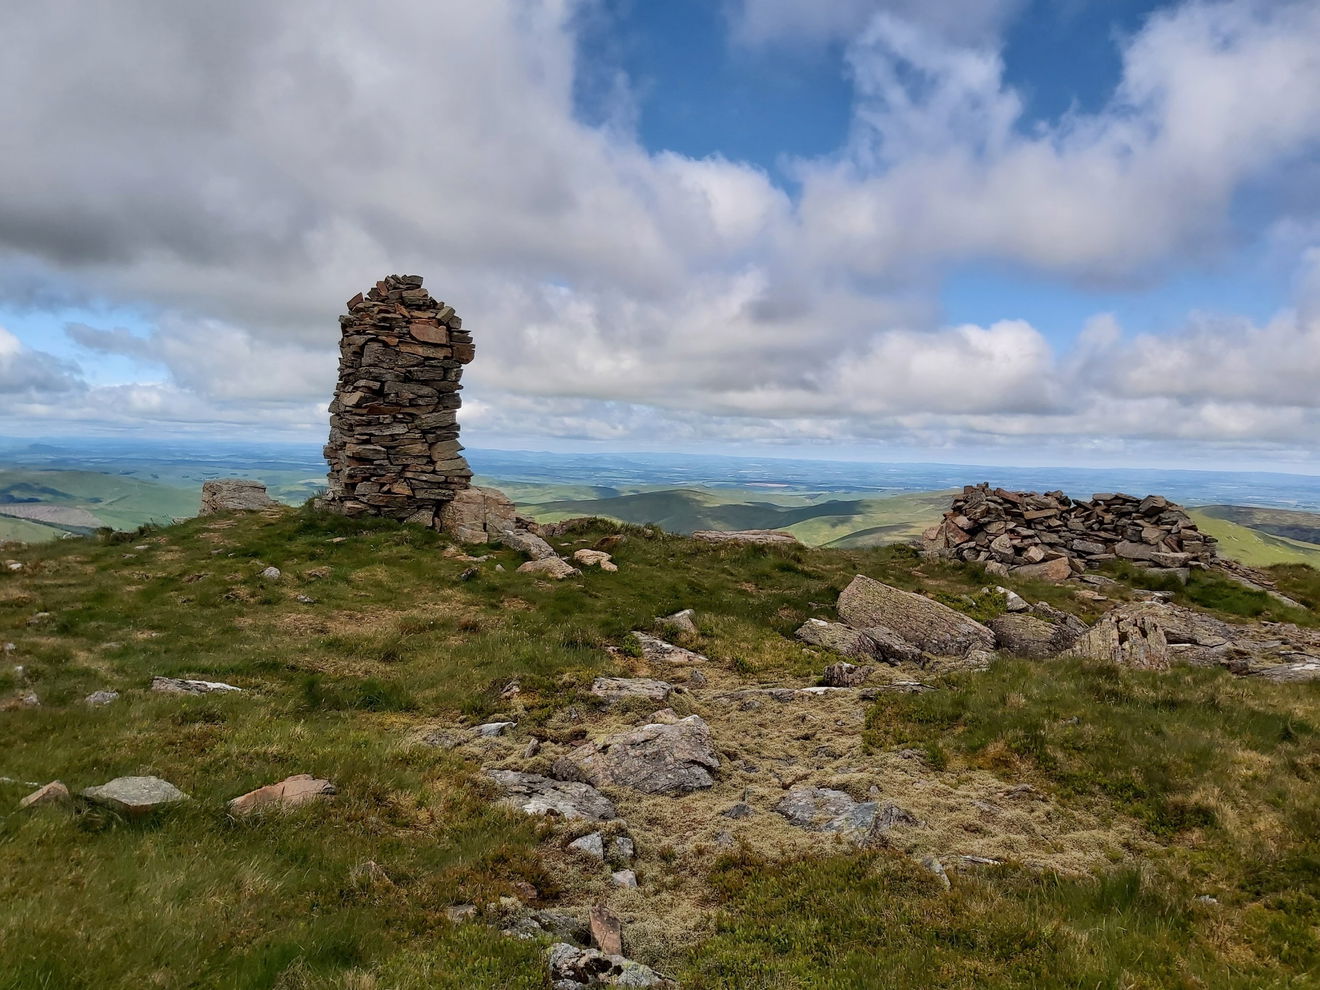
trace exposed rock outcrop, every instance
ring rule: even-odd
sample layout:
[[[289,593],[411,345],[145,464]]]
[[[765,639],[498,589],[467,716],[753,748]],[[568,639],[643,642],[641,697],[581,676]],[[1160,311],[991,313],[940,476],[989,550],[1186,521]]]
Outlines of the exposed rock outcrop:
[[[279,504],[268,496],[266,484],[256,480],[231,478],[204,481],[199,515],[206,515],[226,511],[256,511]]]
[[[671,723],[651,723],[634,730],[609,736],[596,743],[584,744],[555,762],[553,772],[563,779],[580,781],[596,786],[621,786],[652,794],[680,794],[711,787],[714,781],[709,771],[719,767],[719,759],[713,747],[709,726],[700,716],[693,715]]]
[[[1121,605],[1106,614],[1067,651],[1072,656],[1111,660],[1122,665],[1140,669],[1165,670],[1177,661],[1203,665],[1218,665],[1230,661],[1237,655],[1245,656],[1232,629],[1225,623],[1200,613],[1165,602],[1138,602]]]
[[[703,530],[692,532],[691,538],[715,544],[739,544],[764,545],[801,546],[800,541],[792,534],[786,531],[774,530],[750,530],[732,531]]]
[[[571,820],[581,819],[599,821],[610,820],[617,817],[615,806],[592,785],[579,781],[556,780],[535,774],[493,769],[487,771],[487,776],[506,794],[501,802],[530,814],[558,815]]]
[[[854,628],[869,630],[874,626],[886,629],[921,651],[943,656],[963,656],[974,650],[994,650],[996,638],[991,630],[962,613],[931,599],[886,585],[859,574],[841,593],[836,608],[841,618]]]

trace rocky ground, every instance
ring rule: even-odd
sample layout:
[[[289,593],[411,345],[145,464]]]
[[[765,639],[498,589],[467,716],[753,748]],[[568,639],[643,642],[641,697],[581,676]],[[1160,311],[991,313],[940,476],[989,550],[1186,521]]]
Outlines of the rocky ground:
[[[123,542],[17,550],[0,586],[0,637],[7,645],[2,726],[17,742],[1,760],[5,915],[6,986],[91,985],[100,952],[99,986],[649,986],[1298,985],[1320,960],[1320,890],[1303,865],[1315,855],[1319,645],[1307,576],[1288,586],[1298,608],[1206,575],[1154,589],[1122,570],[1052,585],[894,550],[813,552],[779,541],[695,541],[587,522],[509,539],[505,547],[461,549],[424,530],[274,509],[248,516],[218,515]]]

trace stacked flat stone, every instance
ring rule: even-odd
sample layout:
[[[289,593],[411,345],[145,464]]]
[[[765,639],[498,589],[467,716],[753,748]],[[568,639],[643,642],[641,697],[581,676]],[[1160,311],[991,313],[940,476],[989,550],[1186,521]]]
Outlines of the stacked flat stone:
[[[462,367],[475,357],[474,343],[453,308],[429,295],[419,275],[392,275],[377,283],[365,296],[360,293],[348,302],[348,314],[340,317],[342,333],[338,384],[331,408],[331,431],[324,452],[331,469],[324,507],[349,515],[378,515],[432,526],[440,509],[469,487],[472,472],[461,452],[457,415]]]
[[[1141,498],[1120,493],[1098,493],[1089,501],[1074,501],[1060,491],[1042,493],[1009,491],[984,484],[965,487],[940,524],[924,533],[928,550],[967,561],[995,562],[1010,567],[1029,567],[1067,559],[1075,572],[1119,557],[1147,567],[1162,568],[1206,567],[1217,560],[1214,537],[1201,533],[1182,507],[1157,494]]]

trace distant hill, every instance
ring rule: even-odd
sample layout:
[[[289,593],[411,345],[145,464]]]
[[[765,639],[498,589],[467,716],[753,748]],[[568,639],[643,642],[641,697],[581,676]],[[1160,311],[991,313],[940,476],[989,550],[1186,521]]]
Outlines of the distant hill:
[[[1205,508],[1189,509],[1189,514],[1200,529],[1219,540],[1219,554],[1251,566],[1262,567],[1277,564],[1297,563],[1320,567],[1320,545],[1273,534],[1250,525],[1233,521],[1220,515],[1213,515]],[[1243,510],[1247,513],[1266,510],[1254,510],[1236,506],[1214,506],[1216,510]],[[1320,516],[1307,513],[1290,513],[1299,516],[1308,516],[1319,525]]]
[[[541,521],[551,522],[576,516],[593,515],[636,524],[654,523],[671,532],[688,533],[703,529],[787,529],[806,544],[845,547],[870,546],[913,539],[936,520],[949,503],[950,493],[942,492],[888,497],[830,498],[823,495],[797,494],[773,495],[740,489],[722,490],[682,488],[640,492],[601,498],[582,498],[520,503],[521,509]]]
[[[57,538],[67,532],[83,532],[103,526],[119,529],[132,529],[149,522],[166,523],[195,515],[199,504],[199,492],[104,472],[71,470],[44,470],[25,468],[0,468],[0,539],[31,541]]]
[[[1293,510],[1234,505],[1209,505],[1199,507],[1198,511],[1207,516],[1232,522],[1266,533],[1309,544],[1320,545],[1320,513]]]

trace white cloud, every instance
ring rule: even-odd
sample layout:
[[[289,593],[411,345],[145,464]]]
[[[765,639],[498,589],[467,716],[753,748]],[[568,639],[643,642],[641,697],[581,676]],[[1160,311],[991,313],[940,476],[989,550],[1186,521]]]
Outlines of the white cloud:
[[[1320,143],[1320,7],[1307,2],[1192,2],[1158,13],[1124,48],[1124,78],[1107,107],[1027,129],[1019,96],[1004,83],[998,36],[1021,3],[742,0],[732,15],[747,44],[846,42],[857,99],[853,137],[836,155],[798,165],[802,196],[793,199],[753,164],[646,150],[618,121],[596,129],[574,117],[574,0],[392,1],[382,7],[240,0],[213,9],[154,0],[33,6],[0,36],[0,88],[24,97],[0,102],[0,129],[16,139],[0,164],[0,292],[33,305],[116,303],[143,311],[147,333],[73,328],[76,343],[143,362],[146,381],[119,390],[89,389],[79,402],[42,401],[41,390],[74,387],[71,370],[0,339],[0,393],[26,375],[23,400],[4,400],[5,413],[113,421],[323,427],[343,301],[387,272],[417,271],[462,314],[478,340],[464,420],[470,436],[571,436],[619,443],[660,433],[682,443],[721,438],[1030,444],[1032,437],[1282,443],[1313,448],[1316,314],[1302,285],[1296,306],[1261,327],[1206,317],[1169,336],[1125,338],[1115,322],[1099,317],[1069,346],[1004,312],[987,312],[978,325],[940,326],[937,287],[949,265],[989,257],[1070,281],[1147,282],[1166,268],[1224,248],[1233,200],[1245,184],[1267,179]],[[1293,255],[1315,243],[1306,217],[1277,226]]]

